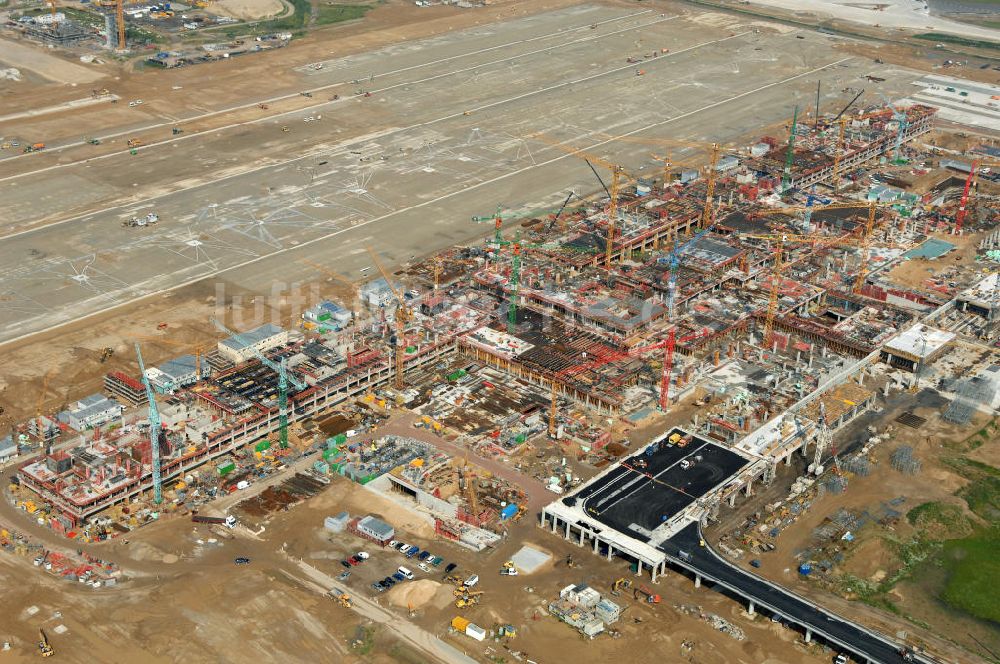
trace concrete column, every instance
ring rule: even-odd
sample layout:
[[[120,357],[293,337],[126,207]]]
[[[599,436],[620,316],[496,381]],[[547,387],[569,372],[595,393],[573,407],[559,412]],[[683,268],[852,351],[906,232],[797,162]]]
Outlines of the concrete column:
[[[805,634],[805,642],[810,644],[812,635],[811,629],[807,628],[806,627]]]
[[[745,486],[745,495],[749,498],[752,494],[752,479],[748,479],[748,480]]]
[[[614,553],[613,547],[611,543],[609,541],[608,546],[607,560],[610,562],[612,560]]]
[[[651,582],[654,583],[656,582],[657,578],[658,565],[654,565],[651,569]]]
[[[701,576],[697,574],[696,573],[695,580],[695,588],[700,588],[701,586]]]
[[[585,531],[581,526],[579,539],[578,546],[582,547],[584,545],[585,539]]]
[[[543,509],[541,513],[540,526],[540,527],[544,527],[546,522],[546,519],[547,515],[545,510]]]
[[[565,526],[565,537],[567,540],[570,538],[571,530],[571,525],[569,521],[566,521]]]
[[[755,615],[755,605],[753,601],[750,601],[749,604],[748,609],[748,613],[751,617]]]
[[[735,506],[737,492],[733,491],[728,497],[728,501],[730,508],[734,508]]]
[[[599,550],[599,544],[600,540],[598,536],[595,535],[593,538],[593,550],[594,554],[598,554]]]
[[[637,560],[637,568],[636,575],[641,577],[643,569],[643,564],[641,560]]]
[[[551,522],[551,531],[554,535],[555,534],[557,527],[558,517],[554,516],[553,515]]]

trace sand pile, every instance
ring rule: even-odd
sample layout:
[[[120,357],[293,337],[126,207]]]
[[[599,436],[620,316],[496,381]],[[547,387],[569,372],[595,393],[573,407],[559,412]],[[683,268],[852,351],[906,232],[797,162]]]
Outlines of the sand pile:
[[[388,597],[391,604],[395,606],[418,608],[430,602],[435,596],[442,584],[428,579],[423,579],[411,582],[406,582],[397,585],[389,592]]]

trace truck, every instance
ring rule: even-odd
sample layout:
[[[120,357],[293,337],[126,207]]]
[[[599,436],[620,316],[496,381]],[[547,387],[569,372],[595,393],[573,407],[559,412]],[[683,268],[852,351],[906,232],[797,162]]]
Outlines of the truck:
[[[222,517],[217,517],[202,515],[196,513],[192,515],[192,522],[201,523],[222,525],[228,528],[234,528],[237,524],[237,520],[235,516],[229,515]]]

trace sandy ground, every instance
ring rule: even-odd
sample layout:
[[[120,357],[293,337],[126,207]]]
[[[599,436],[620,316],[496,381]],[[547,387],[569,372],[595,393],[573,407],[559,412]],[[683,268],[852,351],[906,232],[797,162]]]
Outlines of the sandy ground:
[[[485,645],[446,631],[456,612],[450,585],[440,584],[441,572],[430,576],[416,570],[419,581],[376,595],[368,585],[395,570],[405,560],[395,552],[379,550],[349,535],[323,532],[322,518],[343,509],[355,514],[381,511],[368,492],[338,477],[323,493],[274,517],[258,539],[237,531],[237,539],[210,545],[196,543],[207,534],[180,518],[131,534],[129,544],[104,544],[107,558],[177,556],[178,562],[160,566],[158,578],[144,577],[111,589],[96,591],[53,580],[23,559],[0,553],[0,582],[5,586],[6,634],[14,639],[13,661],[34,661],[31,650],[39,627],[45,627],[60,659],[67,662],[118,661],[315,661],[372,662],[461,661],[461,652],[479,662],[489,661]],[[628,608],[618,625],[621,639],[584,640],[567,626],[545,615],[544,607],[569,582],[586,582],[606,592],[615,577],[628,574],[623,562],[612,564],[534,526],[533,519],[524,519],[495,552],[477,553],[400,528],[398,536],[459,564],[459,573],[480,573],[483,603],[461,614],[488,629],[499,623],[516,625],[519,635],[509,645],[541,663],[593,658],[639,662],[726,662],[732,664],[820,664],[832,656],[815,645],[807,649],[792,631],[778,627],[761,615],[751,619],[737,603],[707,588],[695,589],[691,581],[675,574],[662,577],[655,586],[664,602],[654,609],[625,595],[618,600]],[[528,578],[498,576],[497,570],[524,542],[552,552],[555,560]],[[739,625],[749,636],[744,642],[721,635],[699,619],[676,611],[674,604],[698,605]],[[347,581],[327,582],[343,570],[338,560],[362,548],[371,552],[371,560],[355,568]],[[356,598],[351,611],[318,593],[334,586]],[[370,654],[351,645],[364,625],[374,630]],[[399,507],[382,515],[394,523],[405,521]],[[231,558],[243,555],[253,559],[250,566],[236,567]],[[571,553],[581,565],[570,570],[561,562]],[[436,636],[455,647],[451,654],[436,644]],[[69,629],[61,635],[53,631],[60,623]],[[33,616],[24,612],[30,605],[39,607]]]
[[[97,68],[97,65],[81,65],[47,53],[33,44],[13,41],[5,38],[0,38],[0,65],[29,71],[51,81],[72,86],[81,85],[88,85],[108,76],[108,72]],[[6,81],[3,85],[15,85]]]
[[[846,20],[864,25],[918,31],[936,31],[968,37],[1000,41],[1000,31],[930,15],[923,10],[923,4],[909,0],[880,0],[876,2],[847,3],[840,0],[753,0],[746,4],[770,7],[776,7],[794,11],[798,16],[809,15]]]
[[[282,13],[287,6],[280,0],[218,0],[209,6],[209,10],[213,13],[223,15],[242,20],[257,20],[272,17]]]

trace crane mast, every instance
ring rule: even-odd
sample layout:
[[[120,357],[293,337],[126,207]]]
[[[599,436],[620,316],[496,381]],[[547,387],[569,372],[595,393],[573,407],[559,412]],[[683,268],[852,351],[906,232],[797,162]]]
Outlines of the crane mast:
[[[135,343],[135,349],[140,371],[141,381],[144,387],[148,402],[153,483],[153,502],[158,505],[162,503],[162,485],[160,448],[161,422],[154,396],[154,392],[147,376],[139,344]]]
[[[279,446],[283,449],[288,447],[288,394],[290,384],[300,391],[306,389],[307,385],[289,374],[285,358],[275,362],[256,349],[251,343],[248,347],[258,360],[277,374],[279,379],[278,384],[279,418]],[[212,318],[212,322],[217,328],[231,336],[242,339],[242,334],[236,333],[229,329],[216,319]]]

